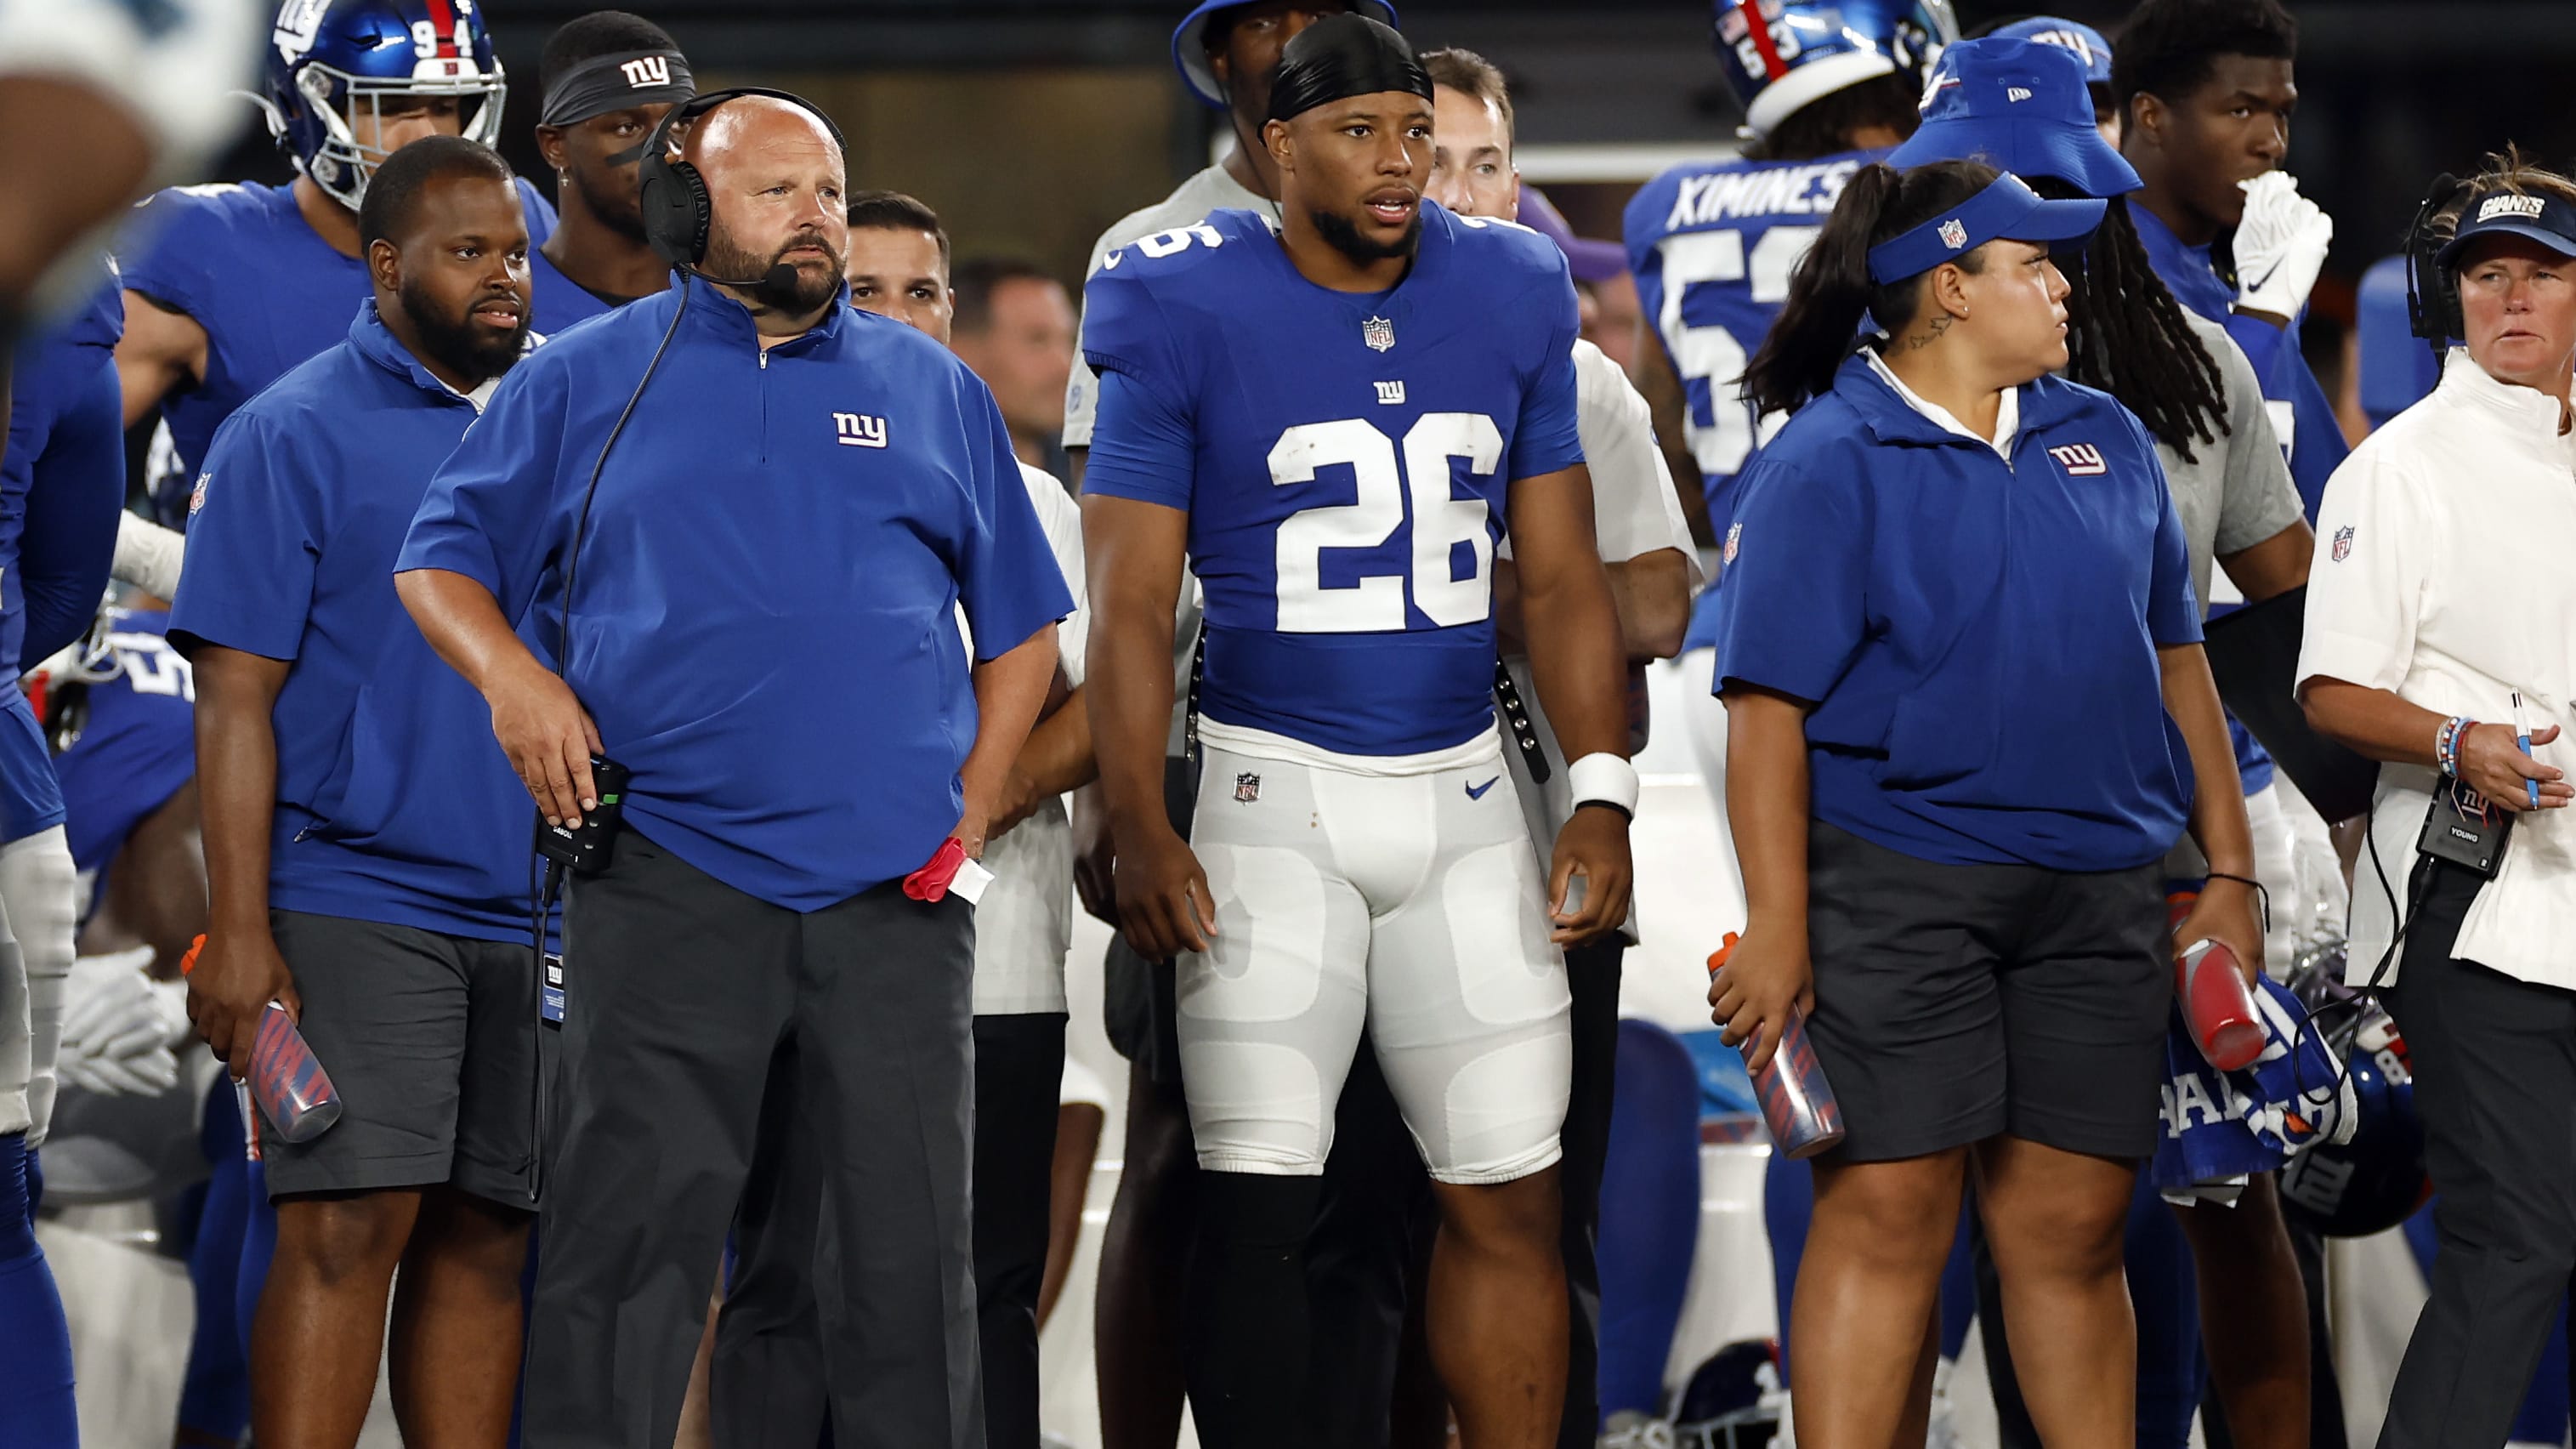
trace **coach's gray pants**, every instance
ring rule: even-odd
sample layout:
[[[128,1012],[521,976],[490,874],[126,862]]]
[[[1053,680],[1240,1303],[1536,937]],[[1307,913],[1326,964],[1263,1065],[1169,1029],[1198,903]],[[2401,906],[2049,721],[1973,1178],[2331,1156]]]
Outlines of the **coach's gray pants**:
[[[984,1445],[968,1203],[971,1079],[972,908],[958,898],[922,905],[889,884],[804,915],[741,894],[677,859],[629,828],[608,871],[572,886],[567,910],[567,1005],[552,1131],[556,1153],[542,1187],[540,1263],[531,1319],[523,1422],[528,1449],[661,1449],[671,1443],[724,1240],[751,1174],[756,1139],[820,1165],[833,1250],[815,1282],[836,1442],[846,1449],[979,1449]]]

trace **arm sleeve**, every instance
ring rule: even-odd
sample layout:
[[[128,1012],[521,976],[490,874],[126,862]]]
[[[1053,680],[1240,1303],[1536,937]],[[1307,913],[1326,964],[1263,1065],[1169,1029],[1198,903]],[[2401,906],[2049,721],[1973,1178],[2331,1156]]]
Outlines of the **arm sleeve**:
[[[187,529],[185,570],[172,609],[168,636],[181,653],[192,655],[197,644],[212,644],[280,660],[296,659],[310,607],[324,531],[321,495],[289,436],[263,415],[245,409],[228,418],[210,445],[199,485],[204,490]]]
[[[988,389],[958,368],[974,505],[970,533],[956,555],[958,595],[974,641],[977,663],[1009,651],[1043,628],[1073,613],[1074,602],[1022,476],[1006,425]]]
[[[181,534],[128,511],[119,516],[113,568],[114,577],[162,600],[172,599],[177,592],[184,559],[184,541]]]
[[[82,637],[96,615],[115,554],[125,487],[120,387],[114,364],[102,353],[91,353],[98,360],[92,378],[78,390],[52,430],[44,452],[34,460],[23,528],[20,582],[26,610],[26,631],[19,668],[28,668]]]
[[[1082,541],[1080,511],[1059,480],[1044,471],[1023,466],[1022,475],[1028,495],[1073,602],[1073,612],[1059,624],[1059,655],[1069,683],[1077,687],[1083,682],[1088,620],[1085,560]]]
[[[1521,398],[1519,414],[1512,433],[1505,473],[1507,481],[1553,474],[1586,461],[1579,424],[1579,389],[1573,352],[1579,334],[1578,303],[1560,255],[1552,282],[1531,292],[1522,307],[1545,322],[1537,329],[1544,338]]]
[[[2268,540],[2304,517],[2304,508],[2262,396],[2261,383],[2240,347],[2220,333],[2213,351],[2220,370],[2230,429],[2229,436],[2194,446],[2225,449],[2221,504],[2213,551],[2222,558]]]
[[[1614,363],[1587,342],[1576,347],[1579,442],[1591,474],[1597,543],[1604,562],[1617,563],[1667,549],[1679,550],[1687,557],[1692,587],[1701,582],[1700,563],[1665,462],[1654,436],[1647,402]]]
[[[2361,686],[2395,691],[2409,673],[2419,621],[2430,527],[2404,456],[2393,448],[2364,448],[2335,473],[2324,495],[2318,526],[2321,541],[2313,560],[2306,602],[2304,636],[2296,673],[2299,686],[2321,675]]]
[[[1716,647],[1721,666],[1720,688],[1735,680],[1808,701],[1821,701],[1829,694],[1866,642],[1871,520],[1857,467],[1808,471],[1772,461],[1766,454],[1742,475],[1742,499],[1728,537],[1731,560],[1717,584]]]
[[[559,544],[553,525],[566,404],[562,383],[539,364],[543,349],[504,378],[488,405],[435,474],[407,535],[394,570],[440,569],[471,577],[492,593],[506,618],[517,621],[526,613],[546,563]]]
[[[2151,641],[2160,648],[2201,642],[2203,637],[2200,608],[2190,576],[2188,542],[2162,466],[2142,428],[2137,428],[2135,445],[2149,468],[2157,509],[2146,619]]]

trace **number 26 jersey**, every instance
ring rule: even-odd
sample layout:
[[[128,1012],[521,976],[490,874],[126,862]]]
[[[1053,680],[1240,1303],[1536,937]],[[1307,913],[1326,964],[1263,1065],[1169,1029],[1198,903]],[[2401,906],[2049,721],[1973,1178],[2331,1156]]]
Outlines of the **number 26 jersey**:
[[[1489,732],[1496,653],[1490,577],[1510,483],[1581,464],[1576,428],[1576,303],[1565,260],[1550,240],[1511,223],[1455,216],[1425,200],[1419,254],[1403,282],[1384,293],[1338,293],[1304,279],[1258,213],[1230,209],[1113,252],[1087,282],[1083,350],[1103,381],[1084,491],[1169,506],[1189,513],[1188,549],[1205,597],[1205,662],[1198,707],[1207,721],[1337,755],[1380,758],[1445,752]]]

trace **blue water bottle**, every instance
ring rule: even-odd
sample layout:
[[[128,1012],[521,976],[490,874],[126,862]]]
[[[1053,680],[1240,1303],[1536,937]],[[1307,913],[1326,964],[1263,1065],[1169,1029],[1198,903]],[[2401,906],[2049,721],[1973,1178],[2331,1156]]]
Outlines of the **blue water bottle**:
[[[1780,1038],[1770,1061],[1751,1077],[1769,1131],[1777,1150],[1790,1159],[1810,1158],[1834,1148],[1846,1135],[1838,1104],[1803,1025],[1803,1014],[1793,1005],[1781,1025]],[[1712,979],[1723,967],[1740,937],[1731,931],[1707,962]],[[1750,1039],[1739,1048],[1749,1057],[1754,1045]]]

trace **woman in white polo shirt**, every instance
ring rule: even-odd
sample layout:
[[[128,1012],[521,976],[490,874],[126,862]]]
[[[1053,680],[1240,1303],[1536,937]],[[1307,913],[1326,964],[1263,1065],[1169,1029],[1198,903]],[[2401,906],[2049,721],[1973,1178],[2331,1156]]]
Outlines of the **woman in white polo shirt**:
[[[2437,391],[2371,436],[2333,476],[2322,503],[2299,670],[2301,698],[2316,729],[2383,763],[2366,852],[2355,873],[2351,960],[2370,964],[2399,949],[2391,1003],[2408,1042],[2438,1206],[2431,1292],[2393,1388],[2382,1449],[2504,1443],[2576,1261],[2576,823],[2561,766],[2576,761],[2560,734],[2576,717],[2576,447],[2568,394],[2576,368],[2576,183],[2500,156],[2464,192],[2436,270],[2459,293],[2459,335]],[[2493,875],[2416,851],[2431,804],[2456,778],[2496,807],[2451,823],[2511,830]]]

